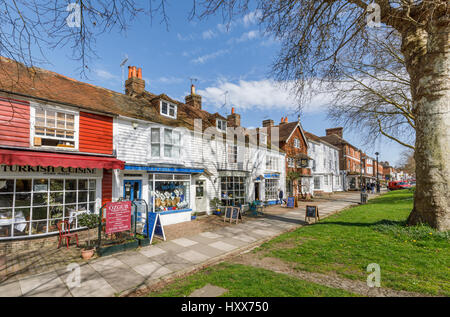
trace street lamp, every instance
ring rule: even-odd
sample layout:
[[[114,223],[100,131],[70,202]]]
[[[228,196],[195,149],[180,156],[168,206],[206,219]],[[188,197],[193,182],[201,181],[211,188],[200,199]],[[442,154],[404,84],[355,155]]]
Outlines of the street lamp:
[[[379,152],[375,152],[377,165],[376,166],[376,173],[377,193],[380,193],[380,187],[378,175],[378,160]]]

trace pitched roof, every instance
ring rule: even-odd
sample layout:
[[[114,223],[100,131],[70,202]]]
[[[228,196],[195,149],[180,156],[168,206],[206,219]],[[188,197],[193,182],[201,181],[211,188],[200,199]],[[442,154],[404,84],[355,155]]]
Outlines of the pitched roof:
[[[342,145],[348,145],[356,149],[358,149],[359,148],[351,144],[342,138],[335,134],[330,134],[332,135],[329,135],[321,137],[319,138],[333,145],[338,147]]]
[[[305,131],[304,132],[306,137],[309,139],[317,142],[327,144],[325,145],[335,148],[339,149],[336,146],[326,141],[320,137],[315,135],[315,134]]]
[[[0,91],[34,99],[40,99],[45,102],[52,102],[111,115],[117,115],[156,122],[171,126],[183,126],[192,130],[194,119],[202,119],[204,128],[215,125],[215,118],[219,117],[227,120],[218,113],[212,115],[208,112],[177,101],[164,94],[156,95],[146,91],[141,96],[133,97],[104,88],[72,79],[54,72],[35,67],[29,68],[22,64],[0,56]],[[160,115],[158,104],[160,98],[177,104],[177,120]]]

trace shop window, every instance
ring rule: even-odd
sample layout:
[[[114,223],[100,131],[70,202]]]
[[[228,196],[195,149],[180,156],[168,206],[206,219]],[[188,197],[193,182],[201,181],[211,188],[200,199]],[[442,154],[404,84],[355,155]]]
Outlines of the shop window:
[[[75,148],[76,141],[75,139],[76,135],[75,124],[76,114],[72,113],[58,111],[50,109],[36,108],[34,118],[34,138],[35,136],[34,145],[37,146],[45,146],[69,148]]]
[[[31,235],[45,234],[57,231],[56,223],[64,219],[71,221],[73,229],[77,229],[77,216],[79,212],[87,211],[96,212],[96,179],[49,179],[45,178],[35,179],[25,179],[17,178],[15,179],[0,179],[0,238],[6,238],[21,237]]]
[[[221,182],[221,194],[222,204],[228,206],[230,205],[237,206],[240,204],[246,204],[246,199],[245,195],[246,191],[246,177],[227,176],[220,178]]]
[[[190,208],[190,175],[157,174],[149,175],[150,191],[150,197],[149,201],[153,201],[154,197],[155,211],[159,212],[162,211],[181,210]]]
[[[279,180],[277,179],[265,179],[265,199],[268,200],[277,200],[278,198]]]

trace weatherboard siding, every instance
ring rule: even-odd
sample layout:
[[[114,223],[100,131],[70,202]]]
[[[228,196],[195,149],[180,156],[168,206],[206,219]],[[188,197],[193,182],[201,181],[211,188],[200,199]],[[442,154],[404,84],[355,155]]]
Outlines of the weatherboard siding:
[[[0,146],[17,147],[22,147],[26,148],[30,146],[30,106],[28,102],[4,98],[0,98]]]
[[[80,112],[79,117],[79,151],[82,152],[102,154],[106,154],[111,155],[113,152],[113,118],[106,116],[84,112]]]

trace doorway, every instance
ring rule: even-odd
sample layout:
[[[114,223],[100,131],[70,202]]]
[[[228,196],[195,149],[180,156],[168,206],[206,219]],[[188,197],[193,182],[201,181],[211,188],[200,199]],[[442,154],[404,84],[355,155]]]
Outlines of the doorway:
[[[203,180],[198,180],[195,182],[196,196],[196,200],[195,205],[197,213],[198,212],[206,212],[208,208],[207,203],[207,197],[205,187],[205,181]]]
[[[260,199],[260,184],[259,182],[255,182],[254,185],[255,191],[254,195],[255,193],[255,200],[259,201]]]
[[[123,196],[125,201],[132,201],[136,200],[141,199],[141,194],[142,184],[141,180],[124,180],[124,194]]]

